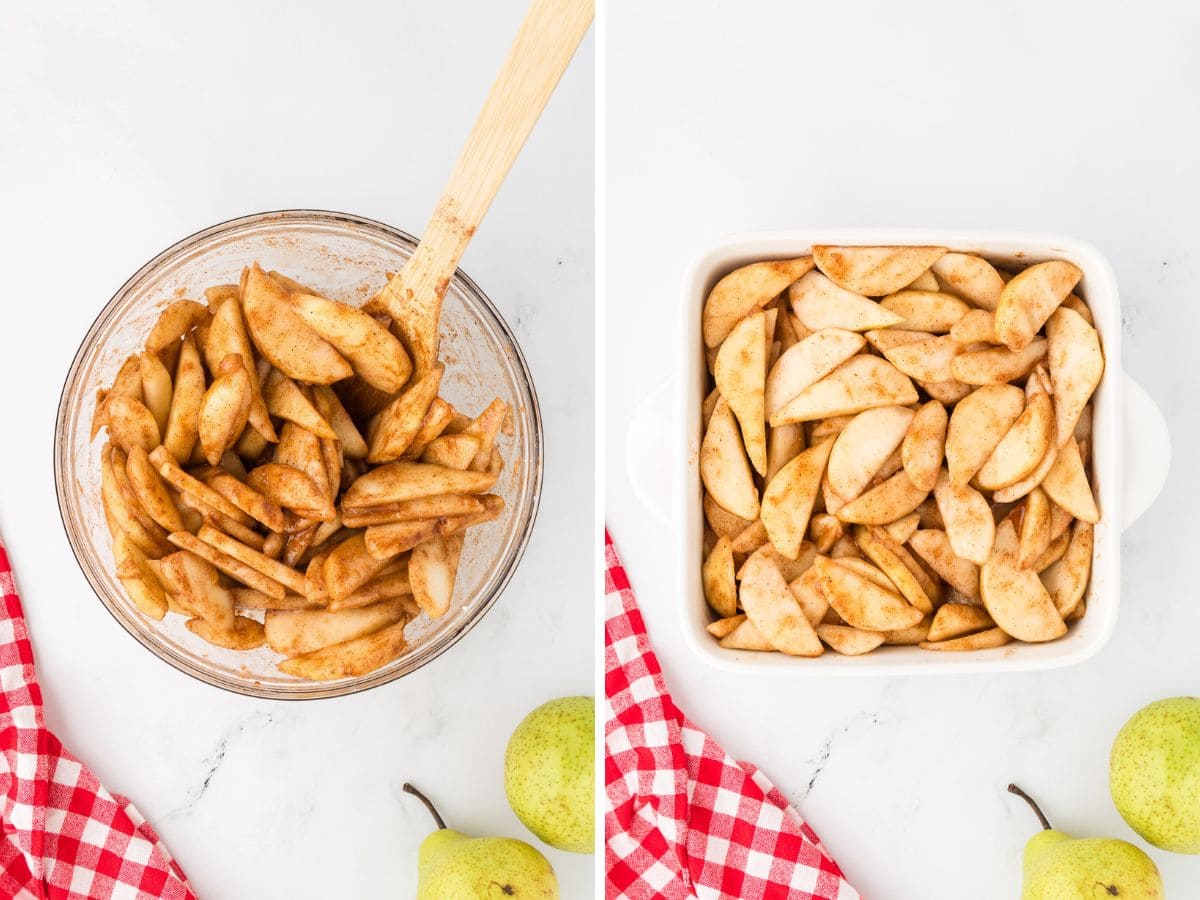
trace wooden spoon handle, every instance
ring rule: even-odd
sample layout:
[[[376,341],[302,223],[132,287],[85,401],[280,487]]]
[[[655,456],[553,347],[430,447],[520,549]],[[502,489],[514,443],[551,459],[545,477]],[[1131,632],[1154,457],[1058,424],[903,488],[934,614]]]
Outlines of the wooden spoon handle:
[[[533,0],[524,20],[445,187],[418,247],[404,268],[385,287],[378,297],[378,307],[393,318],[393,325],[411,353],[418,377],[436,362],[438,326],[442,301],[461,257],[593,19],[593,0]]]

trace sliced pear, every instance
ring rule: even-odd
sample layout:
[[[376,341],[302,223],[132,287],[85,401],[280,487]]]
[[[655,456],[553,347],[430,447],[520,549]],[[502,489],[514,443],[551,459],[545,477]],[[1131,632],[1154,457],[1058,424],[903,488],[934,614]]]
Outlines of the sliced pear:
[[[962,346],[948,335],[941,335],[900,345],[883,352],[885,356],[900,372],[916,380],[938,383],[953,380],[951,373],[951,365],[954,358],[962,352]]]
[[[1051,544],[1051,504],[1045,493],[1039,488],[1035,488],[1024,500],[1018,528],[1018,543],[1017,560],[1020,567],[1026,569],[1031,568]]]
[[[820,640],[841,655],[854,656],[865,654],[875,649],[884,643],[885,635],[879,632],[862,630],[847,626],[823,624],[817,626],[816,632]]]
[[[1070,309],[1077,313],[1090,325],[1094,325],[1094,317],[1088,305],[1077,295],[1072,292],[1063,302],[1060,307]]]
[[[927,640],[933,617],[927,615],[921,622],[912,627],[883,633],[885,644],[895,646],[913,646]]]
[[[748,618],[765,638],[777,649],[789,655],[812,657],[821,655],[823,649],[815,633],[778,569],[766,558],[757,558],[752,561],[741,582],[739,598]]]
[[[241,357],[248,373],[256,375],[253,345],[248,335],[239,292],[235,290],[231,295],[222,300],[210,299],[211,319],[204,323],[208,325],[207,333],[203,340],[198,340],[204,332],[197,330],[198,349],[202,351],[210,371],[215,372],[223,359],[230,354],[236,354]],[[252,426],[267,442],[275,442],[276,435],[263,399],[258,378],[251,376],[252,401],[249,419]]]
[[[749,316],[737,325],[720,347],[714,367],[714,378],[718,390],[739,422],[746,451],[755,470],[761,474],[766,472],[766,439],[764,405],[764,388],[766,376],[766,315],[760,312]]]
[[[817,550],[820,554],[827,554],[844,534],[843,524],[834,515],[827,513],[821,513],[811,516],[809,530]]]
[[[768,541],[755,549],[746,559],[736,573],[736,578],[740,581],[744,576],[747,566],[751,559],[762,557],[767,559],[779,570],[785,581],[793,581],[810,568],[817,553],[815,546],[810,542],[803,542],[794,560],[783,555]]]
[[[702,573],[702,580],[706,598],[714,611],[722,617],[730,617],[737,613],[737,588],[734,575],[734,563],[731,542],[727,536],[722,536],[704,563]]]
[[[949,418],[945,447],[945,456],[951,482],[961,485],[969,482],[1020,416],[1025,404],[1024,392],[1011,384],[981,386],[957,404]]]
[[[781,469],[805,448],[804,427],[802,423],[793,423],[769,428],[767,434],[767,468],[764,478],[765,483],[769,483]]]
[[[981,569],[980,586],[984,605],[998,626],[1011,636],[1026,642],[1044,642],[1062,636],[1067,627],[1036,572],[1020,568],[1017,561],[1018,539],[1012,520],[1006,519],[997,527],[995,542],[986,562]]]
[[[919,645],[922,649],[938,651],[974,651],[998,648],[1010,642],[1012,638],[1000,628],[993,628],[981,632],[943,641],[927,641]]]
[[[858,414],[839,434],[834,441],[828,464],[828,482],[836,494],[847,500],[855,498],[865,489],[884,463],[900,445],[914,415],[911,409],[901,406],[875,407]]]
[[[970,311],[970,307],[960,299],[949,294],[912,290],[902,290],[883,299],[880,304],[882,308],[895,314],[903,320],[895,326],[904,329],[924,331],[944,335],[965,315]]]
[[[970,394],[974,390],[973,386],[954,380],[942,382],[920,382],[920,387],[933,399],[937,400],[947,407],[955,405]]]
[[[931,265],[932,272],[940,289],[962,298],[982,310],[995,310],[1005,283],[999,272],[987,260],[972,254],[948,252]]]
[[[722,398],[715,409],[701,446],[700,459],[701,477],[708,492],[722,508],[744,519],[752,521],[758,518],[760,509],[758,494],[737,422],[727,402]]]
[[[767,417],[771,416],[807,388],[819,381],[861,350],[866,342],[861,334],[841,329],[831,328],[817,331],[792,346],[782,354],[772,368],[766,380],[765,405]]]
[[[837,512],[838,518],[844,522],[878,525],[891,523],[916,509],[929,493],[913,484],[906,473],[901,469],[882,483],[842,506]]]
[[[1069,545],[1064,556],[1041,573],[1041,580],[1060,615],[1065,619],[1075,612],[1083,598],[1090,576],[1093,555],[1094,529],[1093,524],[1078,520],[1072,530]]]
[[[1060,560],[1069,548],[1071,537],[1070,531],[1065,531],[1052,539],[1050,544],[1041,555],[1028,567],[1040,574],[1044,572]]]
[[[979,486],[986,490],[997,490],[1014,484],[1027,477],[1035,471],[1054,440],[1054,420],[1053,403],[1049,395],[1039,392],[1030,399],[1018,419],[1004,435],[975,477]]]
[[[840,415],[813,421],[809,426],[809,444],[813,445],[827,438],[836,436],[854,419],[854,415]]]
[[[883,246],[867,247],[815,246],[813,250],[813,259],[820,270],[840,287],[868,296],[882,296],[896,292],[912,282],[946,252],[945,248],[925,246]]]
[[[927,640],[935,642],[947,640],[995,627],[995,623],[984,607],[974,605],[957,603],[947,603],[940,607],[934,617]]]
[[[945,531],[938,529],[920,529],[913,534],[908,543],[917,554],[935,573],[960,594],[969,599],[979,599],[979,568],[975,563],[956,554]]]
[[[858,332],[889,327],[901,323],[902,317],[885,309],[878,303],[859,294],[840,287],[820,272],[811,270],[788,289],[788,296],[794,313],[805,327],[813,331],[832,328]]]
[[[814,626],[823,621],[830,608],[828,602],[820,590],[818,582],[819,578],[818,572],[811,566],[789,582],[789,588],[808,621]]]
[[[913,573],[892,548],[887,540],[874,529],[859,526],[854,529],[853,538],[866,558],[876,565],[886,576],[909,604],[927,614],[933,611],[933,602]]]
[[[1082,271],[1071,263],[1061,260],[1049,260],[1034,265],[1016,275],[1004,287],[995,310],[996,341],[1015,351],[1025,349],[1082,277]]]
[[[939,512],[945,524],[945,531],[955,554],[978,565],[983,565],[988,558],[994,539],[995,525],[991,510],[985,498],[976,490],[968,485],[953,485],[947,471],[943,469],[939,476],[934,492]]]
[[[905,288],[909,290],[935,291],[939,290],[938,282],[932,270],[925,270]]]
[[[858,413],[874,407],[892,405],[905,406],[918,401],[918,394],[911,381],[885,360],[869,355],[859,355],[848,360],[826,377],[807,388],[771,417],[771,424],[776,425]]]
[[[860,556],[842,556],[835,559],[836,563],[844,568],[848,569],[880,588],[893,593],[897,593],[896,587],[890,578],[878,567]],[[857,544],[854,545],[857,550]]]
[[[904,468],[910,479],[916,487],[929,491],[934,488],[945,455],[949,416],[944,405],[935,399],[920,407],[912,417],[903,438],[901,446],[901,457]]]
[[[744,614],[739,614],[732,616],[723,618],[710,623],[705,628],[710,634],[719,639],[723,638],[730,634],[740,625],[748,619]]]
[[[987,385],[1007,383],[1025,376],[1047,353],[1047,340],[1039,337],[1019,351],[1001,347],[965,352],[955,357],[951,364],[952,375],[954,379],[968,384]]]
[[[970,311],[955,323],[950,330],[950,336],[957,342],[964,345],[976,343],[995,343],[995,336],[994,314],[984,309],[976,309]]]
[[[717,348],[744,317],[760,308],[813,268],[813,257],[806,256],[794,259],[757,262],[737,269],[722,278],[713,289],[706,301],[702,317],[702,331],[706,348]]]
[[[817,557],[814,563],[820,590],[830,605],[846,623],[854,627],[872,631],[893,631],[915,626],[923,619],[924,614],[904,601],[897,593],[883,588],[841,564],[825,557]]]
[[[1070,438],[1103,374],[1104,358],[1098,332],[1073,309],[1059,308],[1050,318],[1047,325],[1049,371],[1053,389],[1055,417],[1057,425],[1056,443],[1061,446]]]
[[[339,437],[330,424],[320,413],[312,401],[304,394],[296,383],[277,369],[272,368],[262,389],[263,397],[269,412],[273,415],[294,423],[320,437],[327,438]]]
[[[1057,457],[1057,448],[1052,441],[1038,465],[1030,475],[1013,484],[995,491],[992,496],[993,503],[1007,503],[1014,502],[1025,496],[1042,482],[1045,476],[1053,466]]]
[[[746,618],[731,631],[719,640],[719,644],[722,648],[758,651],[776,651],[775,646],[763,636],[750,620]]]
[[[412,363],[401,342],[386,328],[371,316],[357,307],[293,289],[289,299],[293,310],[310,328],[331,345],[345,358],[364,381],[382,391],[391,394],[397,393],[404,387],[412,372]]]
[[[732,548],[735,554],[750,554],[769,542],[769,538],[763,522],[759,519],[751,523],[742,531],[731,537]]]
[[[1054,465],[1043,479],[1040,486],[1057,506],[1076,518],[1092,523],[1099,521],[1099,512],[1082,461],[1078,443],[1072,435],[1059,449]]]
[[[706,520],[715,533],[719,536],[725,536],[734,537],[754,522],[740,518],[725,510],[706,492],[703,499],[703,507]]]
[[[907,543],[919,527],[920,517],[919,513],[915,511],[883,527],[885,531],[898,544],[902,545]]]
[[[287,376],[303,382],[329,384],[351,376],[353,372],[349,364],[336,350],[305,323],[289,304],[287,292],[255,263],[248,270],[242,297],[246,325],[251,339],[262,355]]]
[[[789,559],[796,559],[803,541],[822,478],[831,454],[833,440],[827,440],[800,453],[773,478],[764,491],[761,507],[762,520],[772,543],[779,552]]]

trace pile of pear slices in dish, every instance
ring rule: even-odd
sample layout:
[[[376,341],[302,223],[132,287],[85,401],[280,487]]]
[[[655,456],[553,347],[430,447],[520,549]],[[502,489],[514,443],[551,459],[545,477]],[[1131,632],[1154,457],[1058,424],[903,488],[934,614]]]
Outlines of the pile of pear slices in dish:
[[[405,626],[420,613],[437,618],[449,610],[466,530],[501,516],[505,502],[490,491],[504,466],[496,436],[511,429],[508,406],[498,398],[473,419],[438,396],[444,366],[418,371],[384,319],[323,296],[276,272],[265,273],[257,263],[244,271],[240,284],[209,287],[205,303],[180,298],[165,307],[145,342],[145,350],[126,359],[110,388],[99,392],[91,434],[107,429],[100,483],[118,577],[138,610],[157,621],[171,611],[187,617],[186,628],[213,645],[246,652],[264,644],[284,656],[278,669],[301,679],[329,680],[366,674],[397,658],[406,647]]]
[[[818,657],[827,645],[842,655],[860,655],[884,645],[915,645],[928,650],[967,651],[1060,638],[1084,612],[1098,510],[1088,477],[1093,393],[1103,373],[1104,357],[1089,307],[1074,291],[1083,273],[1069,261],[1047,260],[1010,274],[980,257],[939,247],[817,247],[809,257],[753,263],[724,276],[706,300],[701,327],[714,388],[704,401],[700,466],[706,527],[702,583],[716,619],[707,628],[723,647]]]

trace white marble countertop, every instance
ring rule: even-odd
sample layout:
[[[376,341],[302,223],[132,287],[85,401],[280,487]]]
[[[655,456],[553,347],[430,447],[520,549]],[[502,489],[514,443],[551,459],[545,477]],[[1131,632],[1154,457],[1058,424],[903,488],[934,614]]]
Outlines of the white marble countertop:
[[[795,802],[866,897],[995,900],[1018,896],[1021,848],[1035,826],[1029,811],[1003,790],[1013,780],[1038,796],[1057,825],[1074,833],[1136,839],[1114,810],[1107,791],[1107,756],[1112,737],[1128,715],[1151,699],[1198,691],[1195,643],[1200,614],[1187,561],[1200,534],[1192,509],[1200,479],[1188,463],[1200,423],[1194,398],[1200,222],[1193,88],[1200,82],[1200,15],[1190,3],[1139,5],[1020,1],[1014,4],[857,2],[826,4],[661,1],[653,4],[610,4],[607,37],[607,263],[606,516],[648,620],[649,633],[680,706],[737,757],[755,761]],[[673,531],[635,499],[625,465],[627,428],[638,402],[675,369],[677,306],[684,273],[708,242],[725,232],[824,225],[996,228],[1059,232],[1094,241],[1113,261],[1123,294],[1125,368],[1161,403],[1172,433],[1177,460],[1159,502],[1123,536],[1123,600],[1116,634],[1101,654],[1077,668],[1043,673],[943,678],[785,680],[740,676],[707,668],[686,648],[678,627]],[[1152,850],[1172,898],[1200,897],[1200,861]]]
[[[0,528],[12,554],[30,623],[51,726],[112,790],[129,795],[157,828],[205,898],[406,897],[415,891],[417,846],[431,826],[424,810],[399,790],[410,779],[432,793],[450,822],[466,831],[530,837],[508,808],[502,790],[502,753],[508,735],[525,712],[552,696],[591,692],[593,379],[591,318],[593,262],[593,90],[591,37],[576,59],[464,260],[464,268],[494,300],[520,338],[539,389],[546,430],[545,487],[538,526],[517,576],[493,611],[443,658],[405,679],[359,696],[301,704],[257,701],[228,694],[180,675],[137,646],[103,609],[76,566],[59,521],[51,472],[51,439],[61,382],[89,322],[125,279],[160,249],[203,227],[245,213],[289,207],[335,208],[373,217],[419,234],[523,14],[526,2],[397,4],[367,2],[255,4],[218,0],[203,4],[25,4],[0,33],[0,231],[5,285],[0,347],[4,416],[0,432]],[[567,897],[591,896],[593,858],[548,851]]]

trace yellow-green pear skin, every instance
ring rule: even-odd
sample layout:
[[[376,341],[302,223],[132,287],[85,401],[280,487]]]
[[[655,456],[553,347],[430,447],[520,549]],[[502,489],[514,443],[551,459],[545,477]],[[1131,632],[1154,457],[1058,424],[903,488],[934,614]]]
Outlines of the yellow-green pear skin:
[[[531,712],[518,726],[510,738],[505,755],[505,792],[510,805],[523,824],[543,842],[558,849],[588,854],[594,850],[594,817],[595,705],[592,697],[576,696],[549,701]]]
[[[442,828],[433,832],[422,842],[418,855],[419,870],[416,900],[505,900],[511,898],[530,900],[559,900],[557,880],[551,865],[539,851],[523,841],[503,837],[473,838],[451,829]]]
[[[1187,854],[1200,854],[1200,697],[1177,697],[1154,702],[1132,715],[1115,738],[1110,757],[1110,790],[1115,806],[1130,827],[1148,842],[1164,850]]]
[[[1119,839],[1076,839],[1056,830],[1044,830],[1030,838],[1025,847],[1023,900],[1097,900],[1101,898],[1119,898],[1123,900],[1164,900],[1164,891],[1160,875],[1153,861],[1139,848]]]

